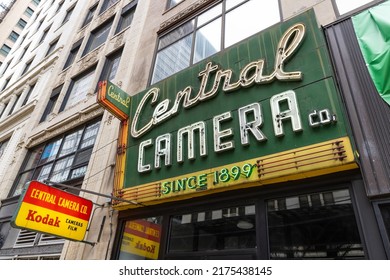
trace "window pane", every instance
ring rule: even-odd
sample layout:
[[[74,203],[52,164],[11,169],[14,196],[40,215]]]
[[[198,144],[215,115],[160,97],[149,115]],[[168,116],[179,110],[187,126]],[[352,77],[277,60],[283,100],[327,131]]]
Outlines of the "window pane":
[[[234,7],[240,3],[244,2],[246,0],[226,0],[226,10],[228,10]]]
[[[230,12],[226,14],[225,41],[225,47],[230,46],[262,30],[280,21],[280,16],[279,11],[278,0],[267,1],[266,11],[262,1],[256,1],[252,0],[238,7]],[[258,16],[258,11],[263,11],[262,16]]]
[[[66,104],[65,108],[68,108],[76,104],[85,98],[87,94],[89,89],[91,89],[91,87],[94,77],[94,71],[93,71],[75,81],[73,85],[67,101]]]
[[[162,228],[162,217],[149,217],[151,218],[141,219],[126,222],[124,230],[121,244],[120,249],[119,259],[124,260],[138,260],[157,259],[159,254],[161,234]],[[146,246],[146,250],[138,249],[137,244],[140,240],[144,240],[143,244]]]
[[[336,4],[339,12],[340,14],[341,15],[348,12],[358,8],[370,2],[372,2],[372,0],[356,0],[352,1],[348,0],[336,0]]]
[[[183,1],[184,0],[169,0],[168,9],[173,7],[179,3]]]
[[[82,135],[83,130],[79,130],[65,137],[63,145],[59,156],[67,155],[68,154],[76,151],[79,145],[80,140]]]
[[[36,166],[38,163],[44,148],[43,144],[42,146],[40,146],[31,151],[27,162],[25,167],[24,170],[27,170],[32,168]]]
[[[152,82],[153,83],[157,82],[175,73],[176,73],[190,65],[190,61],[192,40],[192,35],[190,35],[161,51],[157,54],[155,66],[153,75]]]
[[[221,42],[221,24],[222,20],[220,18],[208,24],[200,29],[196,33],[195,48],[194,59],[194,63],[195,63],[214,54],[220,50]]]
[[[213,19],[222,14],[222,4],[220,4],[210,9],[200,15],[199,14],[197,25],[197,27],[199,27],[209,21]]]
[[[272,200],[268,201],[268,220],[270,255],[270,259],[349,259],[364,258],[364,253],[358,230],[350,196],[348,190],[340,190],[331,192],[306,195],[306,199],[300,196]],[[332,193],[332,199],[329,198]]]
[[[33,170],[26,172],[20,175],[18,184],[17,184],[13,193],[12,196],[16,196],[21,194],[26,183],[32,180]]]
[[[131,25],[134,15],[135,9],[134,7],[133,9],[129,11],[122,15],[117,28],[116,33],[118,33],[126,28]]]
[[[8,138],[7,140],[5,140],[1,142],[0,143],[0,160],[8,144],[9,140]]]
[[[111,26],[112,22],[109,22],[109,23],[101,27],[100,29],[93,32],[91,34],[86,51],[84,51],[84,55],[85,54],[90,51],[93,50],[104,43],[106,40],[110,31]]]
[[[43,181],[49,178],[50,172],[52,168],[53,164],[51,163],[40,167],[36,169],[34,174],[33,176],[33,180]]]
[[[169,252],[188,252],[240,249],[256,248],[255,218],[255,205],[234,207],[203,212],[191,213],[182,215],[172,216],[170,229]]]
[[[100,124],[100,122],[98,122],[96,123],[91,125],[86,128],[85,133],[81,142],[80,149],[81,149],[94,145]]]
[[[72,171],[70,179],[78,178],[84,176],[87,170],[87,166],[88,168],[87,164],[86,166],[79,167],[73,170]]]
[[[159,50],[173,43],[183,37],[191,33],[194,29],[194,21],[191,21],[177,28],[168,34],[160,38],[159,45]]]
[[[76,166],[82,164],[88,163],[89,160],[92,153],[92,148],[90,148],[85,150],[84,150],[78,153],[77,154],[76,158],[74,162],[75,167]]]
[[[54,166],[51,176],[50,180],[54,182],[60,182],[65,181],[69,178],[68,177],[74,158],[74,156],[71,156],[57,161]]]
[[[39,164],[45,163],[47,162],[55,159],[61,144],[62,140],[63,139],[59,139],[46,145],[46,146],[44,150],[40,161]]]

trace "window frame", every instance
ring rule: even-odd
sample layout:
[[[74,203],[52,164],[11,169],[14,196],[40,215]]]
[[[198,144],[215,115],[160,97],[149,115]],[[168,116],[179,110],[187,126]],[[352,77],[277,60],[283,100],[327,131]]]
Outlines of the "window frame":
[[[63,70],[67,68],[72,65],[76,58],[79,51],[84,38],[82,38],[73,44],[71,50],[70,50],[66,61],[65,62],[63,69]]]
[[[3,56],[7,56],[10,52],[12,48],[6,44],[3,44],[0,50],[0,52]]]
[[[250,2],[254,3],[255,0],[242,0],[238,3],[229,7],[227,10],[226,5],[226,0],[219,0],[221,1],[216,1],[204,8],[196,11],[191,17],[184,20],[164,31],[158,36],[154,53],[152,66],[149,75],[148,84],[152,85],[174,75],[179,72],[200,62],[215,54],[220,52],[227,48],[228,48],[271,26],[271,25],[256,31],[251,35],[237,41],[226,46],[226,34],[228,34],[226,26],[227,18],[230,15],[247,4],[251,6]],[[189,58],[185,57],[188,66],[185,66],[179,70],[174,69],[173,73],[164,77],[161,79],[155,79],[155,73],[158,68],[158,58],[159,54],[171,47],[183,41],[184,45],[188,45],[189,51]],[[206,54],[206,56],[194,62],[196,44],[197,32],[213,23],[217,21],[220,19],[219,34],[214,37],[220,36],[220,48],[213,54]],[[198,19],[213,9],[219,6],[221,4],[221,12],[207,18],[207,20],[198,24]],[[179,36],[173,38],[165,46],[160,46],[161,39],[171,34],[173,35],[176,30]],[[279,19],[278,22],[281,22],[282,17],[281,12],[280,2],[276,0],[279,8],[274,12],[278,14]],[[191,26],[191,29],[185,30],[185,25]],[[191,40],[191,42],[184,42],[184,40]],[[179,29],[183,27],[183,31]],[[178,65],[172,65],[176,67]]]
[[[106,57],[104,65],[99,78],[99,81],[104,80],[108,80],[109,76],[111,75],[112,71],[113,62],[117,59],[119,58],[119,65],[123,52],[123,48],[120,48]],[[117,72],[117,70],[115,74],[116,76]]]
[[[56,48],[57,45],[59,41],[59,37],[57,37],[57,38],[50,42],[45,57],[49,56],[52,52],[53,53]]]
[[[62,21],[61,25],[63,25],[70,20],[71,17],[73,13],[75,6],[74,4],[72,7],[68,8],[65,15],[63,20]]]
[[[45,109],[40,119],[39,123],[45,122],[46,121],[48,116],[52,113],[63,87],[63,84],[53,89],[45,108]]]
[[[82,57],[86,56],[89,53],[106,43],[106,42],[110,36],[111,31],[114,19],[114,17],[111,17],[90,32],[88,40],[84,48],[82,55]],[[104,41],[97,45],[94,41],[105,32],[102,31],[107,29],[105,28],[108,28]],[[96,35],[100,33],[101,32],[103,32],[99,35]]]
[[[98,5],[98,3],[95,3],[94,5],[89,8],[87,14],[86,14],[83,22],[81,27],[79,28],[82,28],[89,24],[91,21],[92,23],[93,18],[95,15]]]
[[[101,6],[99,11],[99,15],[100,15],[113,6],[119,2],[119,0],[112,0],[115,1],[111,3],[111,0],[103,0],[103,2]]]
[[[73,161],[70,166],[68,175],[66,180],[60,182],[63,183],[73,183],[82,181],[86,173],[82,176],[71,178],[72,171],[85,166],[88,168],[90,158],[91,158],[95,144],[101,128],[101,117],[98,117],[74,128],[62,134],[48,140],[28,150],[27,154],[19,171],[15,178],[14,183],[9,193],[8,197],[14,197],[20,195],[15,193],[22,177],[25,174],[30,174],[30,176],[26,178],[25,184],[33,178],[41,168],[50,165],[50,170],[48,178],[53,174],[56,164],[62,160],[74,156]],[[80,139],[76,150],[62,155],[60,155],[65,142],[66,137],[81,130]],[[60,140],[62,140],[57,150],[53,159],[47,161],[41,162],[43,154],[47,146]],[[81,148],[82,141],[83,141],[86,134],[87,128],[99,124],[96,133],[94,136],[94,143],[90,145]],[[75,163],[78,155],[89,150],[91,150],[88,158],[80,163]],[[33,152],[39,150],[39,156],[32,166],[28,168],[26,168],[29,162]]]
[[[15,43],[19,37],[20,35],[20,34],[16,32],[15,32],[13,29],[10,33],[8,38]]]
[[[16,26],[17,26],[22,30],[24,29],[27,24],[27,22],[21,18],[20,18],[17,23]]]
[[[22,77],[25,73],[27,73],[31,66],[35,57],[34,57],[27,62],[26,63],[24,68],[21,74]]]
[[[131,26],[134,16],[138,2],[138,0],[134,0],[128,4],[122,9],[120,17],[114,34],[118,34],[119,33],[130,26]],[[126,17],[132,15],[132,18],[129,24],[125,26],[122,25]]]
[[[72,78],[65,95],[59,110],[59,112],[65,111],[67,106],[67,104],[71,96],[75,83],[79,81],[83,78],[96,71],[96,65],[95,65],[91,67]],[[92,84],[91,84],[88,89],[92,89]],[[86,95],[84,98],[85,99]]]

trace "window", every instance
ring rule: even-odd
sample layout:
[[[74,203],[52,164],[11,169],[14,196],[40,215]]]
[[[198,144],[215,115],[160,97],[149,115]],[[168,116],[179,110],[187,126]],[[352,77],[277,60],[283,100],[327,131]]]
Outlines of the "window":
[[[62,23],[63,24],[67,22],[70,18],[73,12],[74,8],[74,6],[68,10]]]
[[[130,26],[133,19],[134,15],[136,9],[137,1],[133,1],[124,7],[121,14],[115,34],[119,33],[120,32],[126,28]]]
[[[265,7],[261,1],[251,0],[239,0],[233,1],[225,0],[221,3],[216,5],[195,17],[194,19],[180,26],[168,33],[160,37],[157,50],[151,83],[155,83],[186,68],[187,67],[204,59],[280,21],[278,0],[269,1]],[[254,14],[261,10],[263,16],[259,17]]]
[[[12,48],[7,45],[5,44],[4,43],[0,50],[0,53],[5,56],[7,56],[11,49]]]
[[[37,26],[36,31],[38,31],[42,25],[45,19],[45,18],[46,17],[42,18],[39,22]]]
[[[27,62],[21,74],[22,77],[26,72],[28,72],[29,69],[33,61],[33,59],[32,59],[28,62]]]
[[[12,59],[10,60],[6,63],[4,68],[2,72],[3,75],[7,70],[9,66],[12,62]]]
[[[59,3],[57,9],[55,13],[58,13],[61,9],[64,3],[64,1],[63,1]]]
[[[11,31],[11,32],[8,38],[12,41],[15,42],[16,42],[16,41],[20,35],[16,32],[15,31]]]
[[[13,114],[17,104],[20,98],[20,94],[18,94],[17,93],[16,98],[13,104],[12,105],[11,109],[9,110],[8,115],[9,116]]]
[[[49,47],[47,51],[46,56],[47,56],[52,53],[55,49],[59,39],[57,39],[49,44]]]
[[[168,0],[167,10],[168,9],[169,9],[175,6],[184,0]]]
[[[65,110],[74,105],[75,105],[81,101],[86,98],[88,91],[92,89],[92,84],[94,80],[94,77],[95,69],[90,70],[90,71],[83,74],[72,80],[69,87],[63,102],[61,106],[60,111],[61,111]]]
[[[6,148],[9,142],[9,139],[5,139],[7,140],[0,141],[0,159],[1,159],[3,154],[4,154]]]
[[[80,48],[81,44],[83,39],[80,39],[80,40],[73,44],[72,48],[70,52],[63,68],[64,69],[65,69],[71,65],[74,61]]]
[[[23,49],[20,57],[19,60],[23,60],[22,59],[26,53],[29,47],[29,45],[27,46]]]
[[[44,30],[41,38],[38,44],[41,44],[43,42],[47,35],[51,27],[50,25],[49,27]]]
[[[19,195],[26,183],[32,180],[42,181],[47,179],[56,182],[62,182],[79,179],[80,180],[86,173],[88,164],[100,125],[100,121],[96,121],[82,126],[55,139],[49,141],[30,150],[27,156],[23,167],[19,173],[15,181],[14,191],[10,194],[13,196]]]
[[[169,253],[189,252],[216,251],[242,249],[256,249],[256,236],[255,205],[245,205],[243,206],[226,208],[207,211],[183,214],[171,217],[170,222],[170,236],[168,250]]]
[[[26,27],[27,22],[22,19],[19,19],[18,24],[17,22],[17,26],[21,29],[24,29],[25,25]]]
[[[117,0],[104,0],[104,1],[101,7],[99,14],[103,13],[105,11],[115,3],[119,1]]]
[[[111,28],[112,22],[114,20],[111,19],[91,32],[89,39],[83,53],[83,57],[85,55],[96,48],[104,43],[108,37]]]
[[[91,22],[95,12],[97,8],[97,4],[96,4],[89,9],[84,21],[82,27],[86,26],[87,24]]]
[[[12,77],[12,75],[6,79],[3,86],[1,92],[2,90],[3,92],[4,88],[5,90],[8,85]]]
[[[37,7],[39,5],[40,1],[41,0],[34,0],[32,1]]]
[[[35,85],[36,84],[34,84],[30,86],[29,90],[24,99],[21,106],[22,106],[22,107],[26,105],[30,97],[32,92],[33,92]]]
[[[112,81],[115,77],[117,72],[121,57],[122,53],[122,48],[121,50],[116,52],[108,57],[107,58],[102,71],[100,78],[100,80],[107,80]]]
[[[364,258],[364,252],[356,222],[350,194],[348,190],[339,190],[323,193],[318,193],[268,200],[267,205],[270,254],[270,259],[355,259]]]
[[[50,97],[45,109],[45,110],[40,120],[40,122],[42,122],[46,121],[48,116],[53,112],[54,107],[56,103],[60,93],[62,89],[62,85],[53,90]]]
[[[360,7],[371,2],[375,2],[372,0],[359,0],[351,1],[339,0],[335,0],[338,11],[340,15],[346,14],[347,13]]]
[[[29,7],[27,7],[24,13],[26,15],[29,17],[31,17],[33,15],[34,11],[34,10]]]

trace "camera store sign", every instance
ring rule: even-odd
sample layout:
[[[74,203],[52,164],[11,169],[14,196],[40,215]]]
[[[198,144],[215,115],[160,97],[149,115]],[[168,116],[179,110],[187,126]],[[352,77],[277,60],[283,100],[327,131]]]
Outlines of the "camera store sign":
[[[354,162],[324,40],[317,25],[313,10],[289,21],[270,28],[240,44],[217,54],[209,59],[175,75],[132,97],[129,103],[128,121],[122,122],[122,128],[128,128],[121,141],[126,157],[122,162],[124,176],[119,187],[126,197],[141,201],[157,200],[187,194],[195,195],[216,189],[258,185],[277,177],[287,180],[298,174],[312,176],[335,171],[334,167],[353,168],[347,164]],[[274,164],[276,158],[283,160]]]

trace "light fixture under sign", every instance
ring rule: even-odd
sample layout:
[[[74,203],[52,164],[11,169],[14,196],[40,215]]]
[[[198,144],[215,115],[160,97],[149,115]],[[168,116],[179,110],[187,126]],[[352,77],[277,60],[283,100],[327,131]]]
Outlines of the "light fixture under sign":
[[[238,221],[237,226],[238,228],[243,229],[252,229],[254,227],[253,223],[243,220],[239,220],[241,221]]]

